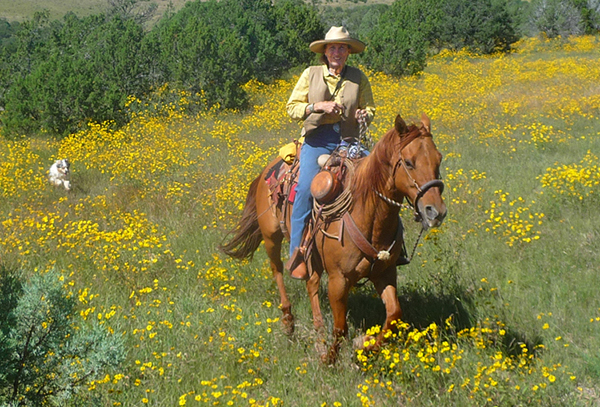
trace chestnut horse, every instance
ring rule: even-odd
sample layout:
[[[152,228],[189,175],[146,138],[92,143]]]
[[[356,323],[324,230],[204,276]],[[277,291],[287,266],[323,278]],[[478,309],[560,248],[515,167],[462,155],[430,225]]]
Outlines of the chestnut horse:
[[[429,118],[423,114],[420,123],[408,126],[400,116],[396,117],[395,124],[374,147],[372,153],[356,163],[350,190],[353,198],[352,206],[344,217],[325,224],[316,230],[311,260],[313,271],[306,285],[312,309],[314,326],[318,331],[324,327],[318,296],[319,283],[324,269],[328,275],[328,295],[333,316],[333,344],[322,358],[329,363],[335,361],[342,339],[349,332],[346,319],[349,290],[362,278],[371,280],[385,305],[386,319],[375,345],[380,346],[387,331],[393,329],[402,315],[397,293],[397,260],[403,253],[403,234],[399,214],[402,202],[406,197],[415,210],[415,216],[425,229],[440,226],[446,214],[446,207],[442,197],[443,187],[439,172],[442,157],[432,140]],[[281,250],[284,233],[280,224],[282,205],[272,201],[265,176],[280,158],[269,164],[250,186],[241,220],[233,231],[234,237],[220,248],[227,254],[238,259],[251,258],[263,239],[274,278],[279,290],[283,315],[282,322],[289,333],[293,332],[294,322],[289,299],[284,284]]]

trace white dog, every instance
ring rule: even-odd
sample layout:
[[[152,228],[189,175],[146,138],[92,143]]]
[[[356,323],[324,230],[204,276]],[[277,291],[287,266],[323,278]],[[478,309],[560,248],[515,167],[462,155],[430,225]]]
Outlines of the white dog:
[[[67,191],[71,190],[70,177],[70,162],[66,159],[60,159],[55,162],[50,168],[49,173],[49,181],[52,185],[57,186],[63,186]]]

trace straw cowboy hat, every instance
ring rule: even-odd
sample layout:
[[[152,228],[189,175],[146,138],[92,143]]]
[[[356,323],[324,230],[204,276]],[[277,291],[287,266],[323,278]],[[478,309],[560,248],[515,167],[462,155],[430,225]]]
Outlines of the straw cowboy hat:
[[[350,54],[355,54],[363,52],[365,48],[365,43],[351,37],[349,33],[345,27],[338,27],[332,26],[325,36],[325,39],[312,42],[309,47],[312,52],[324,54],[327,44],[336,43],[348,44]]]

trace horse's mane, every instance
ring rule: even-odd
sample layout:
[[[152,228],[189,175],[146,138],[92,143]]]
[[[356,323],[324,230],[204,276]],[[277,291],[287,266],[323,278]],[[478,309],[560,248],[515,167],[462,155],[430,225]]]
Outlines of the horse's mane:
[[[421,126],[410,124],[406,133],[400,134],[394,126],[377,142],[370,155],[361,160],[356,169],[353,184],[351,191],[354,200],[361,200],[366,201],[368,198],[375,199],[375,195],[372,190],[376,190],[383,193],[389,186],[387,184],[392,174],[393,168],[399,158],[398,154],[403,139],[419,136],[413,133],[421,133]]]

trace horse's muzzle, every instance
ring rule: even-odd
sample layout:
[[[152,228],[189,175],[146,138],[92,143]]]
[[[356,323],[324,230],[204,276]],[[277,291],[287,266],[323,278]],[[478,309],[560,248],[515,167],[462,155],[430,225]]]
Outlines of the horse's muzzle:
[[[446,216],[447,212],[446,206],[441,198],[444,188],[444,183],[440,180],[436,179],[428,182],[422,186],[420,191],[417,196],[414,203],[415,211],[415,220],[422,223],[423,228],[427,229],[440,226]],[[426,193],[432,188],[438,188],[440,197],[439,202],[423,204],[421,200]]]

